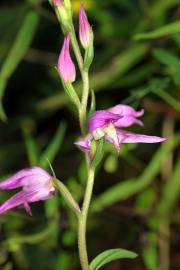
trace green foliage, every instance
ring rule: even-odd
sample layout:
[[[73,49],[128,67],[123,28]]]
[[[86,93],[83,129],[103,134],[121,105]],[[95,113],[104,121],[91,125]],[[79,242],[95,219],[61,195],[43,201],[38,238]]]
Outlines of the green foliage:
[[[133,259],[137,257],[137,254],[133,252],[123,249],[110,249],[112,250],[107,250],[98,255],[91,263],[90,265],[90,269],[94,270],[98,270],[99,269],[103,266],[112,261],[119,259]]]
[[[25,17],[24,21],[18,33],[15,41],[3,65],[0,71],[0,97],[2,101],[2,97],[3,98],[6,85],[7,85],[8,79],[12,74],[15,70],[17,66],[20,62],[24,56],[28,49],[31,44],[33,38],[37,28],[39,20],[39,17],[37,13],[30,11]],[[2,102],[0,105],[0,116],[2,120],[5,120],[6,118],[5,114],[2,107]]]
[[[135,37],[136,40],[140,40],[153,39],[160,38],[168,35],[172,35],[180,32],[180,21],[175,21],[177,22],[171,23],[169,24],[159,28],[155,30],[150,32],[137,34]]]

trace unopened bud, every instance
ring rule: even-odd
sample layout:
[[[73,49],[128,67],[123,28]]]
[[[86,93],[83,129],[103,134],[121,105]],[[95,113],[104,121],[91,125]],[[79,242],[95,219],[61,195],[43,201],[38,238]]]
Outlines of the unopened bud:
[[[71,82],[75,81],[76,75],[76,71],[75,66],[71,58],[70,52],[69,48],[70,40],[69,34],[67,34],[64,40],[63,46],[58,60],[58,66],[57,64],[58,70],[62,79],[66,82]]]
[[[82,45],[86,50],[90,44],[90,37],[91,39],[90,34],[91,28],[84,8],[83,5],[81,5],[79,15],[79,37]]]

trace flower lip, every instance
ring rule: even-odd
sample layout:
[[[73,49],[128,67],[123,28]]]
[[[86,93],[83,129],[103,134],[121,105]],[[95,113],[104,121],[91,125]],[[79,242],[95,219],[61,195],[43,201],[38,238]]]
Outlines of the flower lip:
[[[22,190],[14,195],[0,206],[0,214],[4,213],[13,208],[17,207],[21,207],[21,206],[25,208],[27,212],[31,214],[29,203],[48,199],[48,198],[52,197],[55,190],[52,179],[53,179],[53,177],[45,171],[39,167],[31,167],[33,168],[24,169],[18,172],[12,176],[5,180],[0,183],[0,188],[3,189],[10,190],[8,189],[22,188]]]
[[[78,140],[75,142],[73,143],[76,145],[83,151],[85,152],[89,152],[90,151],[90,147],[91,139],[87,137],[82,138]]]

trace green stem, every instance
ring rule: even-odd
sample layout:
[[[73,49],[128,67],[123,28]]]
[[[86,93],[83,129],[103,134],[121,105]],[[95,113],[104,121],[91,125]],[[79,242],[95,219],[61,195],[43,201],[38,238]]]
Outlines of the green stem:
[[[85,194],[82,210],[82,211],[79,217],[78,239],[78,243],[80,260],[81,264],[82,270],[90,270],[89,267],[88,257],[87,253],[86,238],[86,228],[88,213],[91,200],[94,182],[94,170],[93,168],[89,168],[87,184]]]
[[[83,84],[83,89],[82,96],[81,107],[79,111],[80,119],[80,124],[83,135],[86,133],[86,124],[87,107],[89,92],[89,79],[88,72],[83,70],[82,74]]]
[[[79,117],[81,130],[84,136],[86,132],[86,119],[87,107],[89,92],[89,76],[87,71],[85,70],[84,69],[84,63],[80,50],[77,40],[75,32],[73,25],[72,26],[72,30],[70,33],[71,42],[73,49],[74,53],[76,57],[81,75],[82,79],[83,86],[82,97],[81,106],[79,110]]]

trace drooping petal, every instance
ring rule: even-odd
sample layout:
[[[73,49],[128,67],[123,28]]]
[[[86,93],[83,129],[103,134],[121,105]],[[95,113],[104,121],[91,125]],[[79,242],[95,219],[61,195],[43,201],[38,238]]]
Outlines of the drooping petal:
[[[94,133],[92,132],[98,128],[100,128],[116,121],[120,118],[119,115],[117,115],[113,113],[109,112],[105,110],[101,110],[94,112],[90,118],[88,124],[88,129],[89,133]]]
[[[70,53],[69,47],[70,41],[70,39],[69,34],[67,34],[64,41],[63,45],[58,61],[58,65],[57,65],[60,75],[65,82],[71,82],[75,81],[76,75],[76,71],[75,66],[71,58]]]
[[[20,207],[24,207],[24,204],[28,203],[33,198],[34,194],[34,192],[30,193],[24,192],[25,191],[21,191],[17,193],[9,199],[3,203],[0,207],[0,214],[1,214],[8,211],[9,210],[13,208]]]
[[[117,114],[121,117],[113,124],[117,127],[126,127],[130,126],[134,124],[139,124],[137,125],[143,126],[143,122],[138,119],[136,119],[144,114],[144,110],[143,109],[139,111],[135,111],[131,106],[119,104],[107,110],[110,112],[116,114]]]
[[[120,147],[118,136],[117,133],[117,129],[115,128],[113,124],[108,125],[105,129],[104,127],[105,135],[105,139],[114,145],[115,148],[118,152]]]
[[[144,125],[142,121],[138,119],[133,116],[129,115],[126,115],[116,121],[114,122],[114,126],[117,127],[128,127],[134,124],[137,124],[143,127]]]
[[[46,184],[42,185],[38,185],[38,184],[35,186],[33,186],[29,189],[26,188],[26,187],[21,191],[12,196],[12,197],[3,203],[0,207],[0,214],[4,213],[13,208],[20,207],[24,207],[28,213],[31,213],[31,209],[30,208],[29,203],[34,202],[45,200],[53,196],[56,188],[52,187],[50,189],[49,185]]]
[[[30,167],[32,168],[28,168],[21,170],[12,176],[1,182],[0,183],[0,189],[5,189],[7,190],[17,188],[22,186],[23,184],[22,180],[27,177],[33,177],[35,176],[37,180],[37,176],[38,174],[40,178],[47,179],[52,177],[44,170],[39,167]]]
[[[89,24],[87,16],[84,8],[83,5],[81,5],[79,15],[79,37],[82,45],[85,49],[89,46],[90,42],[90,24]]]
[[[84,138],[82,138],[75,142],[74,144],[78,146],[81,150],[88,153],[90,150],[90,145],[91,141],[86,137]]]
[[[134,110],[134,108],[130,106],[122,104],[118,104],[120,105],[117,105],[107,110],[112,113],[122,115],[120,116],[130,115],[134,117],[140,117],[144,114],[144,110],[143,109],[139,111]]]
[[[138,134],[130,132],[117,129],[117,133],[120,145],[122,143],[157,143],[162,142],[166,140],[166,138],[156,136],[152,136],[140,134]]]

